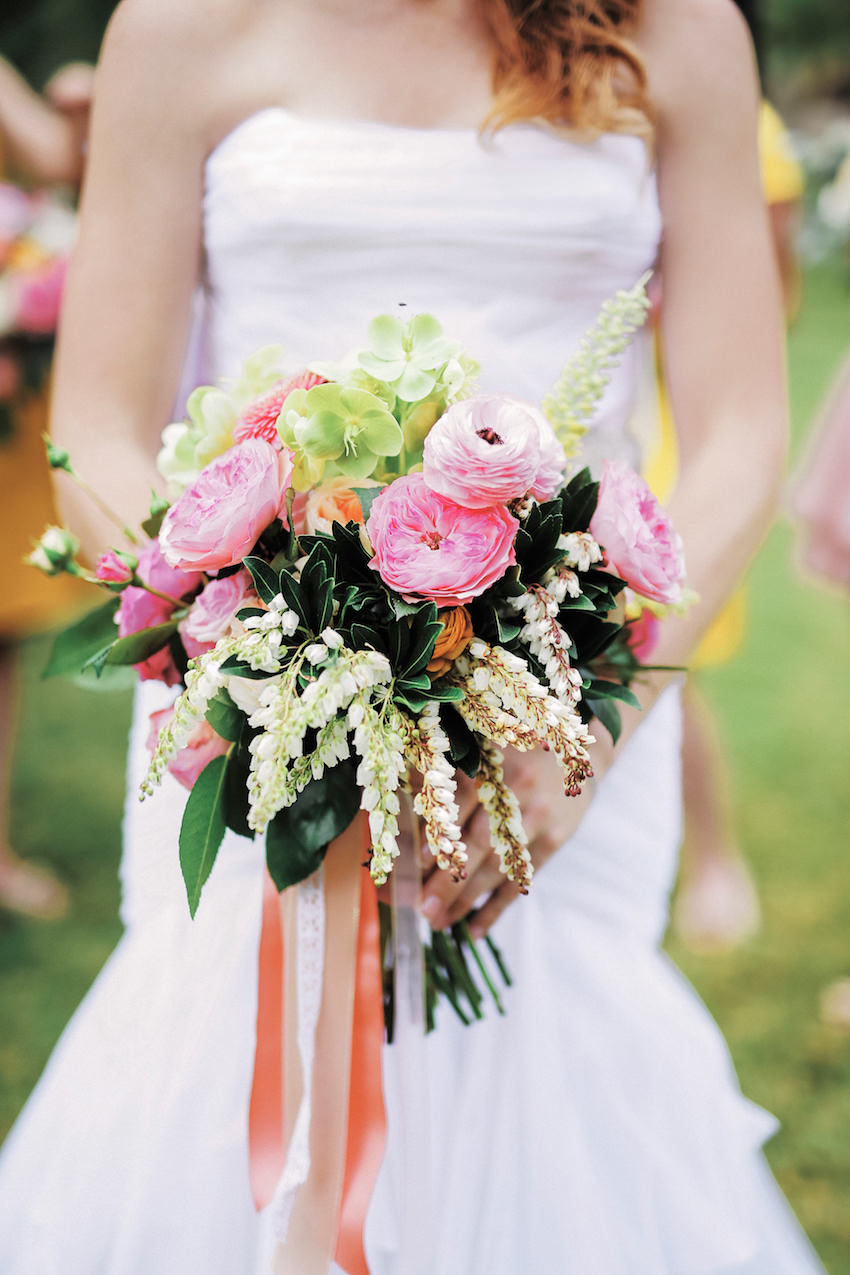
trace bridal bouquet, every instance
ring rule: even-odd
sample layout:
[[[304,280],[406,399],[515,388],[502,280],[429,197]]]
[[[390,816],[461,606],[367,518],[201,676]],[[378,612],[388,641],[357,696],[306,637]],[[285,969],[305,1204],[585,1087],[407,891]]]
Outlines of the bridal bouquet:
[[[30,194],[9,183],[0,183],[0,408],[12,402],[24,384],[29,389],[39,389],[47,376],[64,284],[67,262],[76,233],[76,219],[72,209],[48,193]]]
[[[279,371],[280,349],[267,348],[250,359],[239,382],[194,391],[184,421],[166,427],[159,462],[169,497],[154,499],[143,542],[102,556],[92,578],[118,597],[59,638],[51,671],[132,663],[142,679],[155,678],[180,689],[172,708],[153,715],[147,797],[169,771],[189,790],[180,837],[180,861],[193,915],[227,827],[243,835],[265,834],[268,871],[280,891],[314,874],[331,843],[362,809],[368,819],[370,872],[377,885],[386,882],[398,853],[400,791],[408,789],[436,867],[463,879],[466,857],[456,799],[456,771],[475,779],[502,872],[525,893],[534,873],[517,800],[504,780],[502,749],[548,747],[561,762],[566,793],[577,794],[592,772],[592,720],[618,732],[617,701],[638,704],[628,685],[639,670],[619,595],[627,588],[656,607],[681,603],[683,567],[679,538],[641,479],[624,465],[606,462],[598,482],[575,462],[581,439],[621,351],[643,320],[647,306],[643,284],[609,302],[541,407],[475,389],[476,365],[431,315],[375,318],[364,347],[339,364],[317,362],[286,376]],[[434,937],[428,967],[435,989],[478,1010],[464,955],[468,932]],[[83,574],[69,533],[53,527],[33,554],[37,566]],[[68,454],[50,447],[51,464],[74,474]]]

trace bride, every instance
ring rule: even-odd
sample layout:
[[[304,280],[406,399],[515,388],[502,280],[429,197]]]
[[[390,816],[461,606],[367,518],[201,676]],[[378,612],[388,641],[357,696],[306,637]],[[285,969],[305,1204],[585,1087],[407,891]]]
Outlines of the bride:
[[[123,0],[108,34],[98,81],[79,247],[69,284],[56,381],[53,432],[114,507],[143,518],[156,474],[153,455],[181,383],[233,374],[257,346],[282,340],[291,367],[351,349],[374,313],[430,311],[482,361],[482,386],[540,400],[605,298],[636,281],[663,250],[665,341],[684,465],[672,508],[700,605],[666,626],[658,664],[682,666],[764,535],[782,473],[785,427],[780,307],[755,154],[757,86],[749,41],[731,0]],[[549,860],[530,897],[519,902],[495,869],[472,798],[466,808],[472,872],[461,887],[439,874],[426,880],[424,912],[435,928],[469,912],[478,932],[492,926],[516,977],[506,1016],[465,1029],[446,1017],[424,1044],[424,1070],[412,1090],[407,1058],[388,1046],[383,1055],[390,1138],[365,1228],[371,1275],[803,1275],[821,1270],[769,1175],[760,1150],[774,1123],[740,1095],[723,1043],[700,1003],[659,951],[679,836],[678,707],[674,676],[656,674],[615,750],[597,749],[594,791],[567,801],[544,754],[513,763],[536,862]],[[240,839],[226,840],[194,922],[188,919],[176,855],[183,792],[175,784],[139,810],[135,799],[150,711],[162,706],[164,688],[145,682],[136,700],[123,867],[125,935],[61,1041],[0,1162],[0,1269],[7,1275],[256,1275],[270,1268],[269,1220],[250,1201],[246,1126],[253,1057],[263,848]],[[588,444],[589,458],[638,456],[628,421],[642,354],[636,345],[615,376]],[[111,543],[111,528],[66,490],[66,514],[92,555]]]

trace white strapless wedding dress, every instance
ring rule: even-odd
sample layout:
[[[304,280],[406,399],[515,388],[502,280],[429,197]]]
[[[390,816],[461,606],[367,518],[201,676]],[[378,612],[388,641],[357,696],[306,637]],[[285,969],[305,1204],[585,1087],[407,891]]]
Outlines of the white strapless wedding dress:
[[[424,1046],[428,1077],[420,1095],[431,1147],[412,1152],[403,1101],[405,1056],[384,1049],[390,1139],[366,1227],[371,1275],[809,1275],[821,1269],[773,1182],[760,1152],[774,1121],[741,1097],[723,1041],[695,994],[660,951],[680,835],[678,699],[674,690],[664,695],[600,787],[580,831],[544,869],[530,896],[510,907],[495,930],[515,978],[505,1017],[463,1029],[448,1012]],[[290,366],[342,355],[363,338],[369,317],[385,311],[430,311],[482,361],[482,385],[539,400],[605,298],[637,279],[656,257],[660,215],[643,145],[634,138],[608,136],[585,146],[532,126],[513,126],[483,145],[472,130],[423,131],[364,123],[307,121],[275,107],[248,118],[215,149],[207,168],[204,357],[206,375],[232,374],[255,347],[281,340]],[[268,1219],[254,1213],[248,1180],[247,1113],[252,1071],[263,847],[228,835],[193,923],[188,916],[177,860],[177,832],[185,794],[174,782],[140,808],[134,795],[145,758],[147,715],[163,695],[147,683],[139,695],[132,737],[123,875],[125,935],[65,1033],[0,1160],[0,1272],[4,1275],[259,1275],[267,1271]],[[635,345],[614,380],[588,447],[588,456],[637,455],[626,427],[642,355]],[[418,1227],[409,1194],[423,1186],[430,1201]]]

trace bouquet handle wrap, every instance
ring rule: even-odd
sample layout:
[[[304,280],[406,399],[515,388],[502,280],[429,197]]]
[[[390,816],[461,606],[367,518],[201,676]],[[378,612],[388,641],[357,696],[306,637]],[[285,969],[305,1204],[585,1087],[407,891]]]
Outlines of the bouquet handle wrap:
[[[363,864],[368,847],[368,828],[362,815],[330,846],[321,873],[278,896],[270,881],[267,885],[260,950],[257,1044],[250,1113],[252,1183],[258,1209],[271,1203],[275,1240],[274,1275],[326,1275],[333,1259],[350,1275],[368,1275],[362,1237],[366,1213],[383,1152],[385,1125],[381,1079],[383,1020],[379,930],[376,891]]]

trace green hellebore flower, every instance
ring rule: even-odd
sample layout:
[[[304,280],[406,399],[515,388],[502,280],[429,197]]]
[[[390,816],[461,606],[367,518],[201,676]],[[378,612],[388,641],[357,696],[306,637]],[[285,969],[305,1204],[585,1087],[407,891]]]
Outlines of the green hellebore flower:
[[[435,387],[439,370],[458,352],[458,344],[444,337],[441,325],[433,316],[426,314],[415,315],[407,326],[391,315],[378,316],[370,325],[369,332],[370,349],[359,354],[359,365],[371,375],[391,386],[402,401],[417,402],[429,396]]]
[[[303,402],[303,419],[294,421],[292,428],[298,446],[311,458],[337,462],[340,471],[353,478],[366,477],[372,473],[380,457],[397,455],[401,449],[403,439],[400,427],[381,399],[367,391],[331,383],[317,386],[308,391]]]

